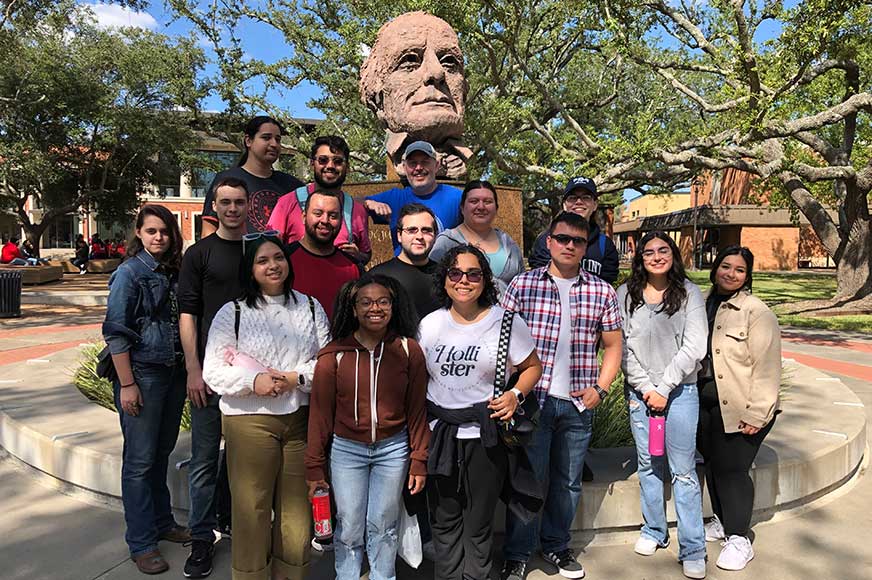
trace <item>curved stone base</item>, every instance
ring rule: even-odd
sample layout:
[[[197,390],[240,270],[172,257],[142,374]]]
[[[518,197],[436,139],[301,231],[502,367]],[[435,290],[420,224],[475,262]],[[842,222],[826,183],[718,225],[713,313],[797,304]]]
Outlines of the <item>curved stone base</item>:
[[[54,355],[49,364],[20,363],[0,368],[0,445],[16,458],[58,479],[97,493],[120,498],[121,438],[117,415],[86,400],[68,380],[78,357],[78,349],[70,349]],[[843,484],[861,464],[866,444],[866,421],[862,403],[843,383],[809,367],[788,362],[792,385],[785,393],[780,417],[761,449],[752,472],[756,488],[754,511],[775,511],[813,500]],[[635,474],[635,453],[629,448],[591,451],[589,457],[596,481],[584,484],[582,502],[572,527],[577,531],[604,530],[637,527],[641,524],[638,480]],[[183,433],[174,452],[168,479],[175,507],[188,508],[186,460],[190,449],[189,435]],[[497,528],[501,530],[503,510],[499,510]],[[675,521],[670,501],[668,517]]]

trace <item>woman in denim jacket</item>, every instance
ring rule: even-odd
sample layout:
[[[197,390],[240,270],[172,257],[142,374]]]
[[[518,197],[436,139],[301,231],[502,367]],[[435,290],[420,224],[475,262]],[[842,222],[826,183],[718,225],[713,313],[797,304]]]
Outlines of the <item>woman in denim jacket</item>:
[[[109,348],[117,375],[114,381],[114,394],[124,440],[122,472],[122,499],[127,527],[126,538],[132,559],[142,573],[156,574],[169,568],[158,549],[158,540],[181,542],[189,540],[187,531],[176,523],[171,510],[170,495],[166,482],[168,458],[176,443],[186,392],[186,376],[179,336],[176,285],[182,250],[181,234],[174,216],[162,205],[144,205],[137,216],[134,237],[129,245],[128,258],[109,279],[110,291],[106,316],[102,329],[104,338]]]

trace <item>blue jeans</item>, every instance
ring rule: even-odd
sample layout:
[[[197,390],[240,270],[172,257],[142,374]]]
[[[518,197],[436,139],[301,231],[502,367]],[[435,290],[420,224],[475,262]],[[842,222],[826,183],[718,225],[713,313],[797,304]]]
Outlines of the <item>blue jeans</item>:
[[[628,387],[626,391],[632,432],[636,443],[638,471],[641,490],[641,506],[644,523],[641,535],[657,542],[663,547],[669,542],[664,493],[664,479],[670,475],[678,523],[679,561],[705,558],[706,554],[702,510],[701,489],[696,470],[695,454],[697,425],[699,416],[699,399],[696,384],[681,384],[670,393],[666,410],[665,456],[651,458],[648,452],[648,423],[647,408],[640,393]]]
[[[221,436],[221,413],[219,407],[220,396],[216,394],[207,395],[207,405],[201,409],[191,405],[191,459],[189,465],[189,489],[191,508],[188,525],[191,529],[192,539],[214,540],[213,530],[217,527],[215,498],[219,465],[219,452]]]
[[[537,543],[537,535],[543,552],[558,552],[567,548],[570,541],[570,527],[576,513],[581,496],[583,464],[592,435],[592,411],[579,412],[572,401],[547,396],[540,414],[539,425],[527,449],[528,456],[538,480],[548,486],[546,499],[542,512],[532,522],[525,524],[517,519],[509,509],[506,513],[506,537],[503,550],[505,559],[526,562],[530,557]]]
[[[120,405],[120,383],[114,383],[115,405],[119,411],[121,428],[124,440],[122,458],[122,500],[127,529],[125,537],[132,557],[157,549],[159,535],[176,525],[172,511],[170,494],[167,483],[168,458],[176,444],[186,393],[186,375],[183,363],[172,366],[134,362],[132,366],[134,377],[142,394],[143,404],[137,416],[130,416],[122,411]]]
[[[409,449],[407,430],[373,444],[365,444],[334,436],[330,458],[332,490],[336,502],[335,567],[337,580],[359,580],[365,545],[370,567],[369,579],[374,580],[392,580],[396,578],[395,563],[398,547],[397,528],[400,512],[403,507],[402,490],[408,479]]]

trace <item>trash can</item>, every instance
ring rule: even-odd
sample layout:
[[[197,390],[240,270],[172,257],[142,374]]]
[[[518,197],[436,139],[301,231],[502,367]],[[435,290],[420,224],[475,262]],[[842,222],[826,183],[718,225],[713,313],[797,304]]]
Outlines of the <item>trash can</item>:
[[[22,272],[18,271],[4,270],[0,270],[0,318],[21,317]]]

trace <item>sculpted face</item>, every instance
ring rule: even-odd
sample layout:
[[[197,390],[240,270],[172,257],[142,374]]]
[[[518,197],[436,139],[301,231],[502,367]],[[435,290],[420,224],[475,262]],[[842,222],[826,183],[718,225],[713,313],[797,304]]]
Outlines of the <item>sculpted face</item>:
[[[383,26],[361,73],[361,91],[368,106],[374,110],[391,132],[417,134],[425,132],[430,141],[439,141],[445,137],[461,135],[463,128],[464,102],[467,90],[464,74],[463,58],[455,31],[444,21],[426,13],[416,12],[402,15]]]

